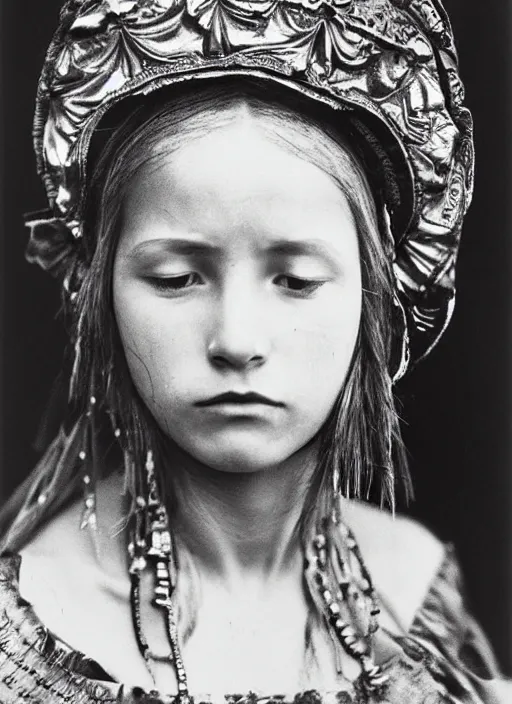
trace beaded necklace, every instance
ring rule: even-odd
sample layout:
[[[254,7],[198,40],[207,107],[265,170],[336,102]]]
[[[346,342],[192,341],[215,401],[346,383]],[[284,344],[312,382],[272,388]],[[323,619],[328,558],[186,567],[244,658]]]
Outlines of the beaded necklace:
[[[180,648],[176,614],[173,597],[177,581],[177,560],[166,509],[159,497],[152,453],[148,452],[146,467],[148,482],[148,498],[138,497],[128,548],[131,588],[130,599],[132,619],[137,645],[151,676],[155,682],[154,663],[165,662],[174,668],[177,680],[179,704],[189,704],[190,700],[187,677]],[[306,564],[305,579],[316,607],[322,615],[336,651],[340,648],[360,663],[363,684],[369,692],[375,692],[386,684],[388,677],[374,661],[372,649],[372,637],[378,629],[379,610],[376,592],[353,533],[341,520],[337,511],[333,511],[331,516],[322,520],[305,551]],[[169,655],[161,656],[152,652],[143,631],[141,615],[141,576],[150,567],[154,575],[154,589],[152,605],[162,611],[170,650]],[[342,673],[340,658],[337,654],[337,672]]]

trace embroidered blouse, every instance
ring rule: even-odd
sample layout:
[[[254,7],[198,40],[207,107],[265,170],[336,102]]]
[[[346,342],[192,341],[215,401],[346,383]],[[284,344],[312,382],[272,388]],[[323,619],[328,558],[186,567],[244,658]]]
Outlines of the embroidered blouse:
[[[291,697],[280,695],[271,696],[254,693],[225,695],[223,703],[214,702],[210,697],[192,697],[194,704],[357,704],[507,704],[498,694],[499,674],[492,651],[482,631],[466,609],[462,594],[460,572],[452,546],[446,546],[444,559],[423,603],[417,612],[409,632],[404,636],[392,636],[399,647],[399,652],[381,665],[390,678],[380,692],[368,693],[360,680],[347,682],[345,690],[330,693],[307,691]],[[126,687],[117,682],[96,662],[63,643],[40,622],[30,604],[19,593],[19,578],[21,559],[20,555],[6,555],[0,558],[0,704],[17,704],[21,702],[52,704],[177,704],[178,698]]]

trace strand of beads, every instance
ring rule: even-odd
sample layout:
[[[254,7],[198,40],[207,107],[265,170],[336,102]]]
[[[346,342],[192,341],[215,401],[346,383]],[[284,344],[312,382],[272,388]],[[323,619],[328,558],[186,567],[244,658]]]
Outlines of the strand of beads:
[[[167,511],[160,499],[154,471],[154,462],[152,452],[148,451],[146,465],[148,501],[141,497],[137,498],[135,526],[129,546],[131,583],[132,582],[131,596],[132,618],[138,647],[154,680],[153,662],[167,662],[174,666],[177,679],[178,697],[181,704],[188,704],[190,700],[187,679],[179,644],[178,626],[172,599],[177,579],[177,570]],[[141,574],[150,562],[153,567],[155,582],[152,605],[164,611],[166,632],[170,648],[170,655],[163,658],[152,653],[142,630],[140,610],[140,584]]]
[[[362,670],[363,680],[368,690],[374,691],[386,684],[388,677],[374,661],[371,646],[371,637],[378,628],[377,616],[378,612],[375,593],[370,577],[352,533],[346,533],[346,545],[358,562],[363,578],[359,586],[355,574],[349,573],[348,566],[327,536],[331,537],[327,531],[319,531],[313,541],[314,564],[311,565],[313,572],[313,579],[316,586],[327,622],[347,654],[359,662]],[[356,601],[362,598],[370,601],[370,618],[367,632],[362,634],[342,615],[342,603],[347,601],[351,597]],[[336,574],[336,581],[331,578],[330,571]],[[334,532],[339,528],[338,524],[333,524]],[[338,533],[342,539],[344,533]]]
[[[372,635],[377,631],[379,626],[377,617],[380,613],[377,597],[370,574],[365,564],[356,540],[350,529],[338,520],[335,524],[331,534],[333,548],[332,553],[332,567],[345,599],[352,598],[358,607],[363,610],[368,605],[368,636]],[[356,574],[347,565],[347,561],[351,562],[350,554],[355,561],[360,574]],[[343,550],[348,551],[349,555],[348,560],[344,560],[342,556]]]
[[[130,583],[131,581],[130,599],[131,613],[136,641],[139,650],[146,663],[146,667],[155,683],[155,675],[152,664],[154,658],[142,629],[140,592],[141,586],[141,575],[147,567],[146,516],[145,517],[146,501],[140,494],[135,500],[135,510],[128,548]],[[129,474],[131,459],[129,453],[125,452],[125,472]]]
[[[84,504],[80,527],[81,531],[89,528],[96,532],[97,524],[96,488],[98,477],[98,467],[95,449],[96,434],[95,430],[94,415],[96,403],[96,397],[92,394],[89,400],[89,407],[85,416],[86,419],[82,441],[82,447],[79,453],[79,458],[86,470],[83,474],[82,478],[84,497]]]
[[[356,540],[352,532],[346,526],[338,525],[339,529],[345,532],[347,545],[355,557],[361,571],[363,579],[363,589],[370,602],[370,616],[368,629],[369,635],[373,635],[379,628],[378,617],[380,613],[376,592],[369,572],[364,561]]]
[[[149,645],[143,633],[140,606],[140,582],[141,584],[140,572],[135,567],[134,571],[130,570],[131,592],[130,590],[130,602],[132,622],[134,627],[136,641],[139,651],[144,659],[145,663],[153,682],[155,682],[155,675],[152,663],[154,659],[152,652],[150,650]]]

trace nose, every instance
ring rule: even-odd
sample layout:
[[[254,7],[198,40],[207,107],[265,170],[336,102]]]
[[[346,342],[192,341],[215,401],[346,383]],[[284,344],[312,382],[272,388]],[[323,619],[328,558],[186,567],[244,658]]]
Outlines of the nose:
[[[257,300],[258,296],[257,291],[244,293],[240,290],[235,292],[231,287],[230,292],[226,291],[219,304],[218,313],[212,322],[212,330],[208,345],[208,359],[213,366],[219,369],[244,371],[262,366],[266,362],[268,355],[268,340],[262,325],[262,312],[259,308]]]

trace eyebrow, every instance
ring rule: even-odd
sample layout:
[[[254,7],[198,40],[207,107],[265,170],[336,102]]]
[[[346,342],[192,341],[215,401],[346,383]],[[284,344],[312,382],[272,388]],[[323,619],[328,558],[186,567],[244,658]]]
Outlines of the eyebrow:
[[[213,256],[222,254],[222,247],[203,241],[186,238],[160,238],[142,242],[138,244],[131,250],[130,255],[135,257],[141,254],[156,254],[161,250],[186,256]],[[276,256],[317,256],[329,261],[336,257],[335,251],[326,243],[316,239],[306,240],[293,240],[283,239],[272,243],[265,248],[265,253]]]
[[[221,248],[206,242],[184,238],[163,238],[144,241],[138,244],[131,250],[130,256],[135,256],[146,253],[155,253],[159,251],[164,250],[175,253],[192,256],[217,254],[221,252]]]
[[[269,246],[267,251],[272,254],[284,256],[319,256],[325,259],[331,260],[335,255],[334,251],[328,244],[318,240],[300,240],[296,241],[290,240],[281,240]]]

